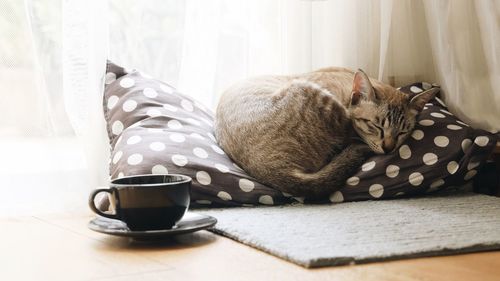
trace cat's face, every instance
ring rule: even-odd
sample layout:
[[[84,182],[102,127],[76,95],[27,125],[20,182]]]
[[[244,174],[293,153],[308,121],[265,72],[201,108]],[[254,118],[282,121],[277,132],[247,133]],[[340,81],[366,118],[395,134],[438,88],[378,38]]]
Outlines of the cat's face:
[[[381,102],[380,104],[372,103],[361,103],[356,110],[351,111],[351,117],[354,129],[357,133],[370,147],[373,151],[379,154],[390,153],[400,146],[411,133],[415,125],[416,115],[409,110],[407,104],[393,105]]]
[[[354,130],[375,153],[382,154],[389,153],[397,149],[410,135],[415,125],[417,116],[427,102],[433,97],[437,90],[431,89],[414,96],[410,99],[407,95],[391,87],[386,86],[382,87],[373,87],[364,73],[356,73],[349,111]]]

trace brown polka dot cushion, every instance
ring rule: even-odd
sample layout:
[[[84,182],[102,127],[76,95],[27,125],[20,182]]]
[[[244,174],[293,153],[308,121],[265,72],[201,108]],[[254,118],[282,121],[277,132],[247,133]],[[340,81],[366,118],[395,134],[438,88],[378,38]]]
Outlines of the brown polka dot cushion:
[[[157,173],[175,173],[188,175],[193,178],[191,195],[192,199],[192,206],[222,206],[234,206],[262,204],[281,204],[292,201],[284,196],[280,192],[260,184],[237,166],[231,160],[218,145],[213,134],[213,113],[203,105],[189,97],[178,92],[168,84],[154,79],[137,70],[128,70],[109,62],[107,68],[103,106],[106,120],[111,149],[110,175],[113,179],[122,176]]]
[[[420,114],[415,128],[411,135],[401,147],[396,152],[386,155],[376,155],[367,160],[360,168],[358,172],[347,180],[345,187],[330,196],[330,201],[337,202],[398,197],[429,193],[449,188],[458,188],[474,178],[481,166],[489,156],[497,141],[497,136],[483,130],[475,130],[449,112],[443,101],[436,97],[428,103]],[[410,95],[418,93],[433,87],[432,84],[425,83],[415,83],[401,88],[400,90]]]
[[[218,145],[213,133],[213,113],[203,105],[189,97],[180,93],[170,85],[152,78],[139,71],[128,70],[109,62],[105,82],[104,109],[111,149],[110,174],[111,178],[131,175],[157,173],[178,173],[193,177],[192,194],[192,206],[233,206],[285,204],[304,199],[289,196],[259,183],[234,164]],[[453,116],[439,99],[433,99],[425,108],[412,135],[397,152],[387,155],[378,155],[368,159],[358,172],[347,180],[346,185],[324,200],[334,202],[390,198],[403,195],[423,194],[455,186],[459,186],[473,178],[496,142],[495,136],[483,131],[473,129]],[[413,94],[433,86],[426,83],[415,83],[401,89],[408,94]]]

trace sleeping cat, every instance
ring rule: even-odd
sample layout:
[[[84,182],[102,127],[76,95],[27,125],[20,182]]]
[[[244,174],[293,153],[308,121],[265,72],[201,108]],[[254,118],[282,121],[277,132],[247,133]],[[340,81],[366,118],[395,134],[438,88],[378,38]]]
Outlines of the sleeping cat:
[[[347,178],[353,175],[371,153],[385,154],[396,150],[410,134],[415,124],[416,117],[438,90],[433,88],[410,97],[394,88],[369,77],[362,71],[354,72],[344,68],[326,68],[310,73],[294,76],[266,76],[254,78],[238,83],[225,91],[219,102],[216,114],[215,133],[220,145],[233,160],[247,172],[261,182],[283,192],[312,199],[320,199],[343,187]]]

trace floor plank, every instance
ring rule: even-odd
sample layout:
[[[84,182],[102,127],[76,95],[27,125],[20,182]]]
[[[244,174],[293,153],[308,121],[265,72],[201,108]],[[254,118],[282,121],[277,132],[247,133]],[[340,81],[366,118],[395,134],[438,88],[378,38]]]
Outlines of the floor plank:
[[[172,239],[153,243],[143,243],[124,238],[107,236],[87,229],[86,224],[91,217],[87,215],[80,216],[42,216],[13,219],[0,219],[0,227],[2,234],[0,241],[0,263],[3,267],[0,271],[0,280],[108,280],[117,281],[140,280],[310,280],[406,280],[410,281],[423,280],[499,280],[500,272],[500,251],[441,257],[412,259],[351,266],[331,267],[316,269],[306,269],[231,240],[205,231],[179,236]]]

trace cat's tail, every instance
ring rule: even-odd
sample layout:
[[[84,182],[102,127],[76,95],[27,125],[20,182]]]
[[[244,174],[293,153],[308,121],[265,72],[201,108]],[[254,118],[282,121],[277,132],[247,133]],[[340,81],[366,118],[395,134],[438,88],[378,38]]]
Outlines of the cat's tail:
[[[323,198],[345,186],[347,179],[352,176],[366,159],[368,155],[373,153],[371,149],[365,144],[351,144],[334,157],[329,163],[319,170],[315,172],[308,172],[298,169],[291,170],[291,180],[294,182],[287,186],[291,189],[284,191],[299,196],[303,196],[307,198],[316,199]]]

